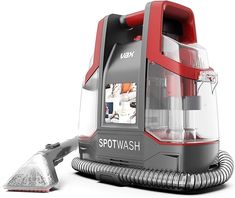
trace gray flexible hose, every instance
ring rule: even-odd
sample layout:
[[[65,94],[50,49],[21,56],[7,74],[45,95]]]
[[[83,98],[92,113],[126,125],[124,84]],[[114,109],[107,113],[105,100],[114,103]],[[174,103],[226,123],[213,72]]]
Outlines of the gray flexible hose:
[[[72,164],[73,169],[79,172],[95,176],[100,172],[107,175],[116,175],[121,183],[128,185],[136,185],[145,187],[158,188],[162,189],[163,188],[177,191],[181,190],[186,191],[190,190],[191,191],[200,189],[204,189],[220,185],[226,182],[231,176],[233,172],[233,161],[231,157],[228,153],[223,151],[219,151],[218,156],[218,167],[215,168],[203,173],[191,174],[187,173],[170,171],[164,170],[153,170],[133,168],[129,168],[113,165],[104,164],[80,159],[78,157],[73,159]]]

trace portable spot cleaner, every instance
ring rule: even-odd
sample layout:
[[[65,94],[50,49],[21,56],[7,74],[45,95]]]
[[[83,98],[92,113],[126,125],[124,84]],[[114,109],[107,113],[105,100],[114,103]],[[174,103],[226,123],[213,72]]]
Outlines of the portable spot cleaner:
[[[72,161],[72,166],[76,171],[93,177],[101,181],[114,184],[177,191],[195,191],[217,186],[224,183],[231,177],[233,170],[233,161],[229,154],[219,150],[218,124],[216,94],[216,88],[218,81],[217,75],[209,65],[206,50],[197,43],[194,15],[190,8],[168,1],[155,1],[147,4],[145,10],[124,16],[113,14],[107,16],[99,22],[97,32],[94,56],[91,66],[86,74],[82,92],[80,119],[79,137],[65,142],[47,145],[47,148],[39,153],[39,159],[47,168],[47,172],[31,160],[13,176],[5,187],[9,190],[16,190],[47,191],[58,182],[54,167],[70,152],[76,148],[78,142],[79,156]],[[31,170],[31,179],[24,179],[24,175]],[[44,180],[40,175],[48,178]],[[28,164],[33,165],[28,169]]]

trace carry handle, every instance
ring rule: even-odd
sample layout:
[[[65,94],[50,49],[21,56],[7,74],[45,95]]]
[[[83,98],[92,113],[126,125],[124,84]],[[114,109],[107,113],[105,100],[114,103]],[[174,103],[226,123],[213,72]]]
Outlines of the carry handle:
[[[138,11],[140,12],[131,13],[133,14],[125,15],[120,17],[120,23],[130,28],[133,28],[140,25],[143,25],[144,17],[144,11]]]

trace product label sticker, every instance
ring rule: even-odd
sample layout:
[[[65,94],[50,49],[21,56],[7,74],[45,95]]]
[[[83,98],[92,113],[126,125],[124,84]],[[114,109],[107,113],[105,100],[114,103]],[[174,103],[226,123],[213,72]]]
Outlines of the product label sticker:
[[[136,97],[137,83],[128,82],[127,83],[123,83],[107,84],[105,87],[105,122],[108,123],[114,123],[131,124],[135,124],[136,122]]]

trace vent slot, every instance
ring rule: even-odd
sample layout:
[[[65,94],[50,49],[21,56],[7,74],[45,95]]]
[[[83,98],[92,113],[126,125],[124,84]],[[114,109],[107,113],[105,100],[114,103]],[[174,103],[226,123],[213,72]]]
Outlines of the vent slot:
[[[127,167],[130,166],[128,161],[122,160],[113,159],[109,159],[110,166],[111,165],[123,166]]]

